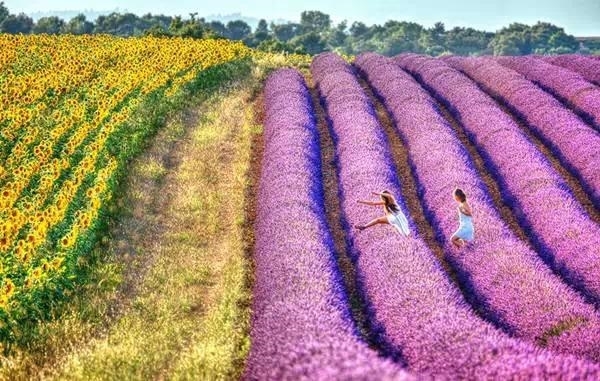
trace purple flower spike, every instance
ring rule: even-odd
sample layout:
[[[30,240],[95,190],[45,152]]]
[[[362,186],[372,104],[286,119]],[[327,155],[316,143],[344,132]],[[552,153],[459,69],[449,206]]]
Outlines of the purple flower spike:
[[[568,55],[546,56],[540,57],[544,60],[554,65],[557,65],[578,73],[582,75],[587,80],[600,86],[600,62],[581,55],[573,54]]]
[[[503,191],[520,221],[529,230],[539,252],[558,273],[595,303],[600,304],[600,226],[593,222],[574,198],[561,178],[547,160],[527,138],[513,120],[500,109],[493,99],[479,89],[474,82],[442,61],[425,57],[398,57],[394,60],[404,69],[417,76],[442,99],[462,124],[487,161],[488,166],[503,187]]]
[[[589,82],[579,74],[559,66],[556,66],[539,59],[528,57],[496,57],[495,59],[503,65],[517,71],[570,106],[585,120],[600,130],[600,88]]]
[[[444,273],[436,259],[420,237],[414,233],[409,237],[403,237],[390,228],[382,227],[358,232],[354,230],[348,233],[357,271],[365,298],[370,304],[370,317],[372,324],[380,326],[380,343],[399,354],[411,371],[455,379],[470,379],[591,378],[600,376],[600,367],[572,356],[554,354],[510,338],[476,316]],[[323,97],[333,130],[339,164],[339,176],[342,211],[350,226],[364,222],[382,212],[357,206],[356,200],[367,197],[372,190],[388,189],[402,202],[398,181],[386,140],[373,108],[350,67],[337,55],[327,53],[315,57],[311,71]]]
[[[246,380],[325,380],[348,379],[407,380],[412,378],[396,364],[380,358],[359,339],[349,318],[348,301],[343,293],[332,250],[332,241],[325,221],[320,174],[320,156],[316,126],[310,97],[303,79],[299,73],[290,69],[281,69],[270,76],[265,87],[266,116],[265,125],[265,148],[259,188],[257,216],[256,220],[255,277],[251,336],[252,344],[244,375]]]
[[[600,320],[592,306],[584,302],[583,298],[568,287],[543,263],[536,253],[514,235],[498,214],[480,177],[475,170],[467,152],[447,122],[438,112],[435,100],[409,75],[389,59],[379,55],[369,53],[357,56],[355,64],[367,78],[376,93],[380,96],[391,115],[397,130],[407,145],[412,169],[415,173],[428,219],[443,241],[447,259],[452,263],[472,301],[491,320],[513,335],[533,343],[539,343],[560,352],[584,356],[600,361]],[[458,227],[451,192],[457,185],[466,190],[470,202],[474,208],[477,240],[471,249],[457,252],[448,239]]]
[[[445,61],[456,69],[462,71],[494,95],[500,98],[526,122],[550,145],[554,154],[562,159],[563,163],[575,173],[593,198],[595,206],[600,207],[600,133],[587,125],[579,118],[563,106],[553,97],[533,84],[517,72],[505,67],[490,59],[482,58],[466,58],[454,57]]]

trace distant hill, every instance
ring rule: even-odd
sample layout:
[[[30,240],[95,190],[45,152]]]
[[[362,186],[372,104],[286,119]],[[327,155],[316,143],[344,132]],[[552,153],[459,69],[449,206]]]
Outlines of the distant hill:
[[[53,16],[57,16],[63,20],[67,21],[81,13],[85,15],[87,19],[91,21],[96,20],[98,16],[107,15],[114,12],[121,13],[128,13],[127,9],[116,8],[112,10],[96,11],[98,10],[70,10],[60,11],[38,12],[31,13],[28,15],[36,21],[43,17]],[[203,17],[209,21],[220,21],[225,24],[230,21],[241,20],[245,21],[248,24],[254,29],[256,28],[260,19],[252,17],[246,17],[239,13],[232,13],[234,14],[221,15],[221,14],[205,16],[199,14],[199,17]],[[288,20],[280,19],[276,19],[274,20],[266,20],[269,22],[274,22],[277,24],[281,24],[289,22]],[[184,13],[183,17],[188,17],[188,15]]]

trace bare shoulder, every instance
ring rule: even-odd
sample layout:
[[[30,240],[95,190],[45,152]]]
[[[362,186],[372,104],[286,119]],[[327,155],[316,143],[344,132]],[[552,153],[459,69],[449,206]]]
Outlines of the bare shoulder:
[[[469,205],[468,201],[465,201],[462,205],[463,210],[468,213],[471,214],[472,209],[471,208],[470,203]]]

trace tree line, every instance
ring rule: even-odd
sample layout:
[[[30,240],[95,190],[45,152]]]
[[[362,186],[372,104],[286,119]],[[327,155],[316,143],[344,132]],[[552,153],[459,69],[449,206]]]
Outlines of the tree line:
[[[55,16],[43,17],[36,21],[24,14],[11,14],[4,4],[0,1],[0,33],[27,34],[108,34],[125,37],[147,35],[169,37],[176,36],[196,38],[224,38],[242,41],[249,46],[264,51],[315,54],[325,51],[334,51],[349,55],[367,51],[373,51],[390,56],[406,52],[416,52],[435,56],[443,54],[472,55],[492,54],[498,55],[552,54],[575,53],[600,53],[600,44],[592,40],[583,42],[568,34],[562,28],[550,23],[540,22],[534,25],[515,23],[501,29],[495,33],[462,27],[447,28],[440,21],[429,29],[415,22],[397,21],[388,21],[381,25],[367,25],[361,22],[354,22],[350,25],[345,21],[334,24],[329,15],[319,11],[302,11],[299,23],[290,22],[281,24],[269,23],[262,18],[253,31],[249,24],[241,20],[226,22],[208,21],[192,12],[188,17],[145,14],[141,16],[130,13],[116,13],[100,16],[94,21],[87,20],[85,15],[81,14],[67,21]]]

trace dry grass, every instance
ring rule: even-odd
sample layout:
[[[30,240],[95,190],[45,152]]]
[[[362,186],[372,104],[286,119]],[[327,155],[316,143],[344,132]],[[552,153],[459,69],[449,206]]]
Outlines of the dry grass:
[[[95,283],[73,295],[73,303],[59,319],[43,324],[44,338],[30,348],[6,358],[0,372],[0,378],[21,379],[83,379],[87,380],[178,379],[229,379],[239,377],[249,346],[250,287],[251,265],[247,253],[251,244],[247,232],[247,196],[253,142],[262,129],[255,122],[253,102],[266,72],[263,68],[256,68],[253,74],[212,96],[195,109],[186,111],[160,131],[148,151],[133,163],[124,195],[117,204],[122,216],[103,241],[104,246],[97,249],[106,260],[94,272]]]
[[[248,304],[250,296],[246,280],[248,270],[243,235],[245,175],[248,167],[252,134],[260,131],[252,123],[251,104],[247,103],[248,89],[242,86],[230,95],[216,97],[203,105],[199,123],[192,117],[185,122],[194,124],[169,160],[177,165],[166,173],[164,163],[146,162],[139,167],[144,176],[154,180],[159,173],[158,207],[133,209],[132,225],[142,219],[154,226],[139,236],[145,262],[149,262],[147,273],[139,283],[139,289],[130,305],[106,335],[95,339],[88,346],[66,358],[59,377],[70,379],[96,379],[229,378],[235,376],[238,364],[248,349],[247,329],[249,318]]]

